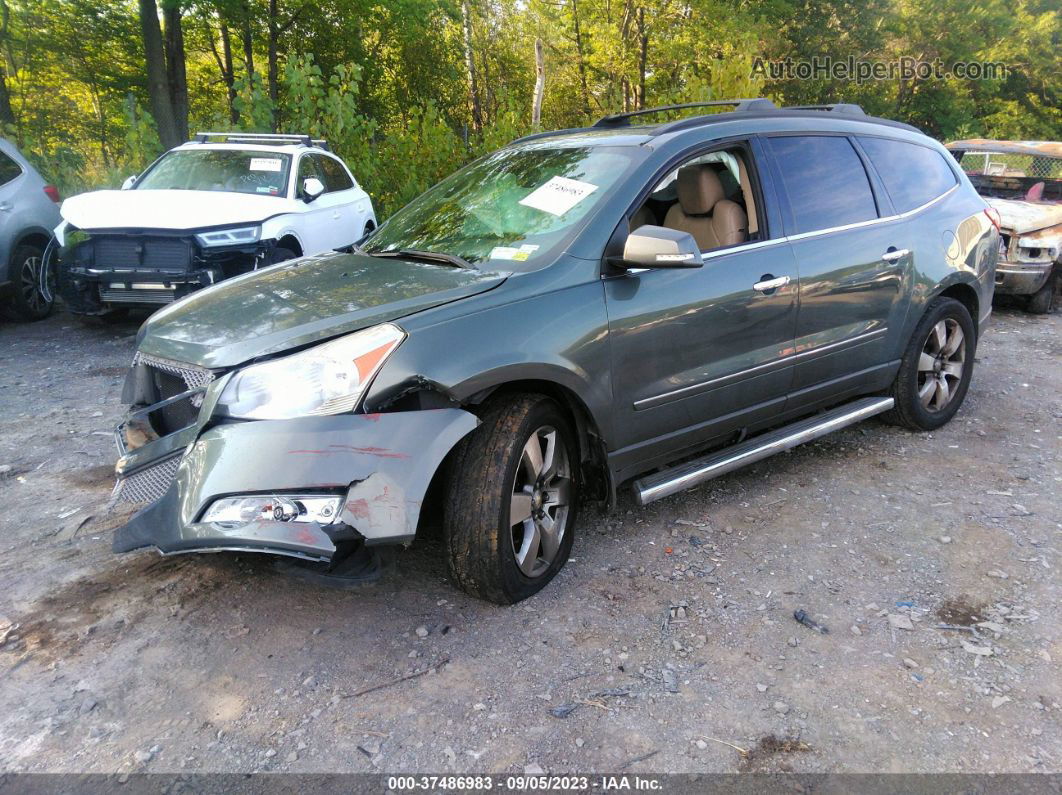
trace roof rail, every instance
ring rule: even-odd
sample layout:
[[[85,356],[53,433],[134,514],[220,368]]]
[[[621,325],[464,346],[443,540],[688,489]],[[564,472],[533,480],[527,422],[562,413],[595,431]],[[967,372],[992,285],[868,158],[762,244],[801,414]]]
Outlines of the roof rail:
[[[851,115],[863,116],[867,115],[861,106],[857,104],[847,103],[836,103],[832,104],[809,105],[789,106],[785,106],[782,110],[819,110],[828,112],[843,113]]]
[[[236,132],[197,132],[193,142],[200,143],[207,143],[212,138],[219,138],[228,143],[288,144],[300,144],[306,146],[315,146],[330,151],[327,141],[320,139],[313,139],[309,134],[280,134]]]
[[[733,106],[735,112],[772,110],[777,108],[771,100],[763,98],[746,98],[736,99],[674,104],[609,115],[601,118],[592,125],[594,128],[628,126],[632,118],[639,116],[656,113],[691,108]]]

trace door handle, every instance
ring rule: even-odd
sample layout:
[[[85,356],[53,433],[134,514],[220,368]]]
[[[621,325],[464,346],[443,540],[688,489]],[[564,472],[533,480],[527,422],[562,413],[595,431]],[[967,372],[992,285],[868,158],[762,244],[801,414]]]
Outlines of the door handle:
[[[332,216],[333,220],[338,220],[341,218],[341,214],[338,210],[334,210]]]
[[[11,211],[13,209],[13,205],[7,201],[2,201],[0,204],[0,211],[7,212]]]
[[[772,277],[768,274],[752,286],[754,290],[766,293],[773,291],[790,283],[790,276]]]
[[[881,259],[886,262],[895,262],[909,255],[910,251],[907,249],[890,249],[881,255]]]

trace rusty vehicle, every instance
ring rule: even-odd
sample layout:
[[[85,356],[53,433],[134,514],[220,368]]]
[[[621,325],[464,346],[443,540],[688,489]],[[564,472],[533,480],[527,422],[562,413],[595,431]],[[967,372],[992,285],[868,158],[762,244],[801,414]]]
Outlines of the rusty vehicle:
[[[996,272],[996,296],[1025,296],[1027,311],[1038,314],[1050,313],[1062,284],[1062,142],[1010,141],[971,139],[947,144],[976,189],[999,212],[1002,231],[1000,259]]]
[[[999,240],[997,218],[943,146],[909,125],[868,116],[855,105],[779,109],[768,99],[708,103],[708,114],[651,123],[644,117],[689,105],[607,116],[591,127],[530,135],[472,162],[399,210],[358,246],[266,267],[190,294],[153,315],[142,327],[123,396],[132,413],[118,430],[117,499],[149,504],[115,532],[114,551],[155,548],[166,554],[236,550],[300,557],[317,571],[343,572],[378,547],[412,543],[426,522],[441,522],[451,576],[468,593],[507,605],[544,587],[568,561],[582,502],[613,504],[624,485],[641,506],[874,415],[919,432],[941,427],[958,413],[973,375],[977,340],[990,313]]]

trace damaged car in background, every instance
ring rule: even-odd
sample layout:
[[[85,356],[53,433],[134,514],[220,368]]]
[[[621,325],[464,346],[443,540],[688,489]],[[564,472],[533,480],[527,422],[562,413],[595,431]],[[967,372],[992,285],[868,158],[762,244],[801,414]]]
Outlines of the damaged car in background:
[[[60,244],[59,289],[70,311],[83,318],[118,319],[133,307],[154,309],[217,282],[299,256],[316,254],[351,244],[375,229],[376,221],[371,201],[342,161],[329,151],[328,143],[302,135],[235,133],[198,133],[195,139],[164,154],[141,175],[129,178],[121,190],[96,191],[68,198],[61,207],[62,221],[55,233]]]
[[[1062,287],[1062,142],[1024,141],[1006,141],[973,139],[953,142],[947,145],[980,194],[999,212],[1002,231],[1000,261],[996,271],[996,296],[1020,296],[1025,299],[1027,310],[1038,315],[1050,312]]]
[[[646,111],[607,117],[588,128],[533,135],[474,161],[399,210],[359,246],[266,267],[196,292],[160,310],[142,326],[123,394],[132,411],[119,429],[116,498],[147,505],[115,532],[114,551],[154,548],[165,554],[247,549],[298,558],[294,565],[320,576],[369,575],[380,546],[409,544],[425,522],[441,522],[451,577],[468,593],[502,604],[516,603],[543,588],[569,560],[580,503],[590,499],[612,505],[624,483],[642,505],[875,415],[916,431],[939,428],[959,411],[972,377],[978,335],[990,312],[999,237],[993,214],[943,147],[907,125],[869,117],[855,105],[787,109],[756,99],[707,103],[708,115],[642,124]]]

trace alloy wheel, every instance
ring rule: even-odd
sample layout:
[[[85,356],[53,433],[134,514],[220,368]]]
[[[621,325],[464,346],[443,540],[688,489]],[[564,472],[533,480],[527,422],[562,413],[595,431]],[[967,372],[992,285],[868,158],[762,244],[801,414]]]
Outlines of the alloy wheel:
[[[922,406],[930,412],[942,411],[955,397],[962,378],[965,365],[966,346],[964,334],[958,321],[952,318],[944,318],[934,325],[925,342],[918,363],[918,393]]]
[[[44,294],[42,284],[42,257],[35,255],[26,258],[22,263],[20,279],[20,287],[26,307],[36,314],[46,309],[50,302],[49,297]]]
[[[571,488],[571,473],[566,444],[557,429],[549,425],[538,428],[531,434],[522,450],[510,500],[510,535],[517,566],[526,577],[533,578],[540,576],[548,570],[556,558],[567,528]]]

